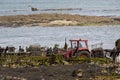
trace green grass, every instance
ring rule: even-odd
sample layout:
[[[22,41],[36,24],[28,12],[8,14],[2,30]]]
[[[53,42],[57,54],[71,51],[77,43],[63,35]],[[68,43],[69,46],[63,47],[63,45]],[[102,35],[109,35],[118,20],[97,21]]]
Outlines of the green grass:
[[[45,56],[25,56],[11,55],[1,56],[0,59],[0,64],[3,65],[9,65],[10,66],[14,64],[14,65],[27,66],[35,66],[44,65],[59,64],[64,64],[64,60],[65,60],[63,56],[64,55],[58,54],[54,55],[51,55],[47,57]]]

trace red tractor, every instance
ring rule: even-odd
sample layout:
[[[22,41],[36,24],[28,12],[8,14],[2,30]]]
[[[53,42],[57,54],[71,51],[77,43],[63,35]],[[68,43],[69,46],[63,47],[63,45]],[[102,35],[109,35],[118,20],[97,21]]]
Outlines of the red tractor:
[[[66,51],[65,55],[67,58],[76,57],[90,57],[90,55],[91,57],[90,52],[88,48],[88,40],[84,40],[81,39],[77,40],[70,40],[71,46],[71,48],[67,50]]]

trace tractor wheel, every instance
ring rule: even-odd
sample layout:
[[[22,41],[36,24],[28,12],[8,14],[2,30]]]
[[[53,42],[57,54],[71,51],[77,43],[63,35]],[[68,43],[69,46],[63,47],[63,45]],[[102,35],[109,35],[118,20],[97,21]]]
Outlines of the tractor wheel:
[[[76,57],[85,58],[89,58],[90,57],[90,53],[87,51],[81,51],[77,53],[76,56]]]

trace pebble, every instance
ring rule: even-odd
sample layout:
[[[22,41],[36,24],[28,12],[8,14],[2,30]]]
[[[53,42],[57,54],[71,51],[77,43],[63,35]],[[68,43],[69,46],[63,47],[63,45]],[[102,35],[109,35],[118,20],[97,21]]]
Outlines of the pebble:
[[[76,69],[78,70],[74,70],[72,74],[74,78],[75,77],[80,77],[80,79],[83,75],[83,73],[81,69]]]
[[[6,79],[10,80],[14,78],[11,76],[6,76]]]

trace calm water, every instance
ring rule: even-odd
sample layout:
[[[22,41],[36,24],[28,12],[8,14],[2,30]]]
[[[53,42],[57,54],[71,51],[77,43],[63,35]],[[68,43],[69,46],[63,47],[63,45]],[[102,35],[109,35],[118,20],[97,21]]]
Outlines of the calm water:
[[[100,43],[102,42],[104,44],[103,47],[108,48],[112,48],[114,47],[114,43],[119,37],[120,39],[120,26],[111,26],[95,27],[86,27],[88,26],[83,27],[75,26],[77,27],[72,27],[68,26],[70,27],[56,27],[58,28],[54,27],[27,27],[11,28],[0,28],[0,34],[3,34],[1,35],[0,36],[0,46],[15,46],[17,47],[21,45],[21,46],[26,47],[24,46],[29,46],[31,44],[39,44],[43,46],[53,46],[55,44],[60,44],[60,47],[63,47],[64,43],[65,36],[67,38],[67,42],[69,43],[69,39],[80,39],[78,38],[88,39],[89,46],[90,48],[92,44]],[[69,45],[70,47],[70,44]]]
[[[28,14],[45,13],[65,13],[74,14],[89,15],[106,16],[120,16],[120,0],[0,0],[0,15],[13,15],[24,14]],[[67,11],[68,10],[58,11],[42,11],[45,9],[59,9],[61,8],[65,9],[66,8],[73,8],[73,10],[69,10]],[[39,9],[39,11],[32,12],[29,6],[31,6],[35,7]],[[76,8],[80,8],[83,10],[74,10]]]

